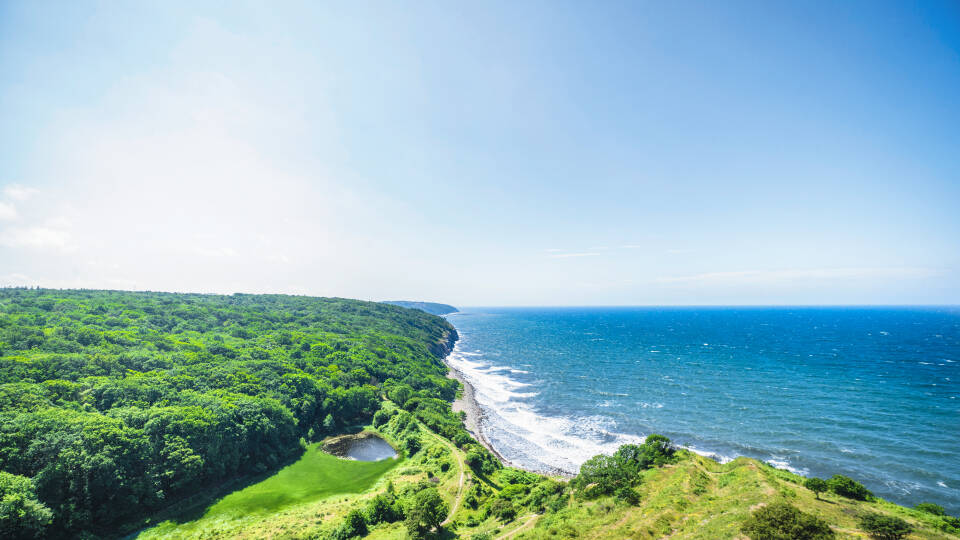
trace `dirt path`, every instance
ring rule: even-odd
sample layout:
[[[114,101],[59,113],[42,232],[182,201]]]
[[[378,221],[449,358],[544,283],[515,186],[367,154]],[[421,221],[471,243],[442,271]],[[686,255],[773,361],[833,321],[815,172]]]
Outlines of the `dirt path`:
[[[538,517],[540,517],[540,514],[534,514],[529,516],[529,517],[523,524],[509,532],[496,538],[496,540],[503,540],[511,537],[519,533],[532,527]]]
[[[454,516],[460,505],[462,500],[465,481],[465,464],[462,457],[453,444],[427,428],[421,424],[424,430],[447,447],[455,458],[459,469],[459,476],[458,487],[456,495],[447,518],[440,526],[444,526],[452,522]]]

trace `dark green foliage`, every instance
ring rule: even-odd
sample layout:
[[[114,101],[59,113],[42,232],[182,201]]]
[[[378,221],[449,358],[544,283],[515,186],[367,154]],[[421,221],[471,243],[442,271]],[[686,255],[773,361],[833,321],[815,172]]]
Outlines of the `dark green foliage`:
[[[623,463],[614,457],[600,454],[591,458],[582,464],[578,475],[570,484],[577,490],[581,496],[590,497],[613,493],[619,486],[629,486],[634,479],[635,471],[632,467],[625,467]]]
[[[447,516],[449,509],[435,488],[429,488],[418,491],[407,508],[405,524],[409,534],[413,538],[421,538],[432,529],[439,528],[440,524]]]
[[[622,445],[612,456],[598,455],[586,461],[581,467],[579,474],[571,483],[582,497],[593,497],[611,494],[623,488],[627,488],[639,482],[639,472],[654,467],[658,467],[674,461],[676,452],[669,439],[663,436],[654,434],[649,436],[642,445]],[[634,496],[623,490],[623,500],[632,501]]]
[[[804,487],[815,493],[815,498],[819,499],[819,494],[828,491],[830,487],[827,481],[819,478],[809,478],[804,481]]]
[[[905,521],[899,518],[876,513],[869,513],[860,518],[859,527],[869,534],[873,538],[880,540],[899,540],[904,538],[912,531],[912,527]]]
[[[425,414],[454,415],[435,403],[455,393],[457,383],[445,377],[447,369],[432,351],[454,331],[444,320],[419,312],[371,302],[273,295],[217,295],[0,289],[0,470],[31,479],[38,501],[54,512],[46,538],[118,533],[117,527],[228,478],[276,468],[301,451],[300,438],[313,439],[344,427],[368,422],[381,406],[378,381],[399,381],[423,402]]]
[[[388,410],[381,409],[374,414],[372,422],[375,427],[380,427],[388,422],[392,415]]]
[[[484,447],[478,444],[474,443],[466,446],[465,451],[465,463],[476,472],[484,474],[492,474],[503,466],[496,457]]]
[[[421,443],[418,437],[414,436],[411,436],[404,440],[404,447],[409,457],[417,453],[421,448]]]
[[[399,502],[393,494],[389,492],[385,494],[379,494],[371,499],[367,506],[366,511],[367,522],[371,525],[375,525],[381,523],[390,523],[402,520],[404,517],[403,509]]]
[[[841,475],[834,475],[828,480],[828,484],[831,491],[837,494],[851,499],[860,500],[867,500],[874,495],[864,486],[848,477]]]
[[[566,505],[568,500],[565,491],[565,484],[556,481],[552,479],[542,479],[531,491],[527,501],[529,507],[540,514],[548,510],[555,510]]]
[[[53,512],[37,499],[35,489],[29,478],[0,471],[0,538],[17,539],[42,538],[46,528],[52,522]]]
[[[499,498],[494,500],[489,509],[490,514],[505,523],[512,521],[516,517],[517,513],[516,507],[514,503],[507,499]]]
[[[829,540],[835,538],[835,534],[826,522],[816,517],[801,511],[788,503],[779,502],[764,506],[754,511],[752,515],[742,526],[742,532],[752,540]]]
[[[640,500],[640,496],[638,492],[632,488],[627,486],[621,486],[614,491],[614,495],[617,500],[631,506],[639,505]]]
[[[933,503],[927,502],[921,502],[915,506],[916,509],[933,515],[942,516],[946,515],[945,509],[941,506]]]

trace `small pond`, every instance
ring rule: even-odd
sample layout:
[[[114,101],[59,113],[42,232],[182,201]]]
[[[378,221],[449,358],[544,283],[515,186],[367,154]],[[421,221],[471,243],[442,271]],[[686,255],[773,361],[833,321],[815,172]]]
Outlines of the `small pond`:
[[[360,461],[379,461],[384,459],[397,457],[397,453],[389,443],[378,437],[357,438],[351,442],[344,453],[344,457]]]
[[[339,457],[352,460],[372,462],[399,456],[392,446],[383,439],[372,432],[367,431],[353,435],[343,435],[326,440],[323,445],[324,451]]]

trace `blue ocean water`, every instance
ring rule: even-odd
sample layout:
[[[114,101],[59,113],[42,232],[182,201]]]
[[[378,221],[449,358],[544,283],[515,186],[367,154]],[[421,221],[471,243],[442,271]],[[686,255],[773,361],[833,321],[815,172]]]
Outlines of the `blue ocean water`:
[[[942,504],[954,515],[960,514],[960,308],[473,308],[448,317],[462,336],[448,360],[468,378],[486,415],[481,428],[499,452],[515,464],[536,470],[574,472],[586,458],[658,432],[694,450],[725,461],[744,454],[805,475],[826,477],[839,472],[861,481],[878,496],[909,506],[925,500]]]

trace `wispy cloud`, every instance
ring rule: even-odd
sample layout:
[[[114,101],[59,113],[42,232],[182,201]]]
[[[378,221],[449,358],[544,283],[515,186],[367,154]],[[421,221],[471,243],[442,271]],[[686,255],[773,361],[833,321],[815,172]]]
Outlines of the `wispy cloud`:
[[[7,186],[3,189],[3,193],[7,198],[18,201],[25,201],[32,197],[40,191],[38,189],[17,184],[12,184]]]
[[[573,253],[554,253],[548,256],[552,258],[566,258],[597,256],[600,253],[594,252],[575,252]]]
[[[793,281],[816,280],[846,280],[870,278],[921,278],[936,275],[937,271],[927,268],[901,267],[886,268],[835,268],[813,269],[756,270],[705,273],[682,276],[668,276],[655,279],[655,283],[674,284],[757,284]]]

